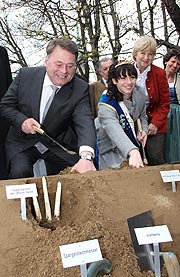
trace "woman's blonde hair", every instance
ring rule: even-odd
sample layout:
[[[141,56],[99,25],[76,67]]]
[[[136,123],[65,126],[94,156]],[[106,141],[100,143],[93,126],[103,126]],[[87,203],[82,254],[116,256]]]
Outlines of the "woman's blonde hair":
[[[156,54],[156,50],[157,44],[155,39],[154,38],[147,35],[143,35],[145,36],[142,36],[135,42],[134,47],[132,54],[134,60],[136,59],[135,56],[136,56],[138,51],[147,50],[149,50],[154,55]]]

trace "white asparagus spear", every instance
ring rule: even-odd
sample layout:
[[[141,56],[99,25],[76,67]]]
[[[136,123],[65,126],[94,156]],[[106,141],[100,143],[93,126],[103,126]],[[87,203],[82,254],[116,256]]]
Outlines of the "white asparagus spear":
[[[49,222],[50,221],[52,220],[51,211],[50,203],[48,193],[47,187],[47,183],[45,178],[43,175],[42,180],[42,182],[44,195],[45,209],[46,214],[46,218]]]
[[[22,220],[27,220],[26,209],[26,198],[25,197],[21,197],[21,216]]]
[[[59,181],[58,180],[57,187],[55,200],[54,215],[57,219],[58,218],[60,214],[60,209],[61,195],[61,182]]]
[[[33,196],[33,203],[35,211],[37,221],[39,221],[43,218],[42,217],[39,205],[38,200],[36,196]]]

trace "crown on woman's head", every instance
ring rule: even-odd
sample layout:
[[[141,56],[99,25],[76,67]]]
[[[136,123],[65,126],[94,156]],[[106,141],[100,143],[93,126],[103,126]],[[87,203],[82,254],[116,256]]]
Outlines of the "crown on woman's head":
[[[135,62],[131,60],[125,60],[127,59],[123,60],[118,61],[118,62],[115,67],[115,68],[121,65],[126,64],[132,64]]]

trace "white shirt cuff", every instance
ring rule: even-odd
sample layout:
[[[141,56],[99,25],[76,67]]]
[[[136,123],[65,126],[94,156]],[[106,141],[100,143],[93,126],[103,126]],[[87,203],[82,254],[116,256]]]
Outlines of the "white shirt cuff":
[[[80,156],[81,152],[86,151],[88,151],[92,153],[92,154],[94,158],[94,149],[92,147],[88,146],[80,146],[79,150],[79,154]]]

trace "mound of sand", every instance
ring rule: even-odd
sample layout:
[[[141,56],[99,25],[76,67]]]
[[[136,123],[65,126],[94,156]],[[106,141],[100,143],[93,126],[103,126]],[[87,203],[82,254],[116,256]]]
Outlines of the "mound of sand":
[[[53,211],[57,181],[61,181],[62,187],[61,212],[59,220],[53,220],[51,224],[46,222],[44,205],[42,191],[42,178],[25,179],[0,181],[0,211],[1,225],[0,246],[1,250],[0,259],[0,276],[5,277],[13,277],[17,276],[36,277],[49,276],[58,277],[80,276],[80,266],[63,269],[59,248],[60,245],[94,239],[98,239],[103,257],[107,258],[112,262],[113,270],[109,276],[114,277],[129,277],[154,276],[153,272],[141,272],[138,266],[131,240],[127,223],[127,218],[134,216],[149,210],[152,212],[155,225],[167,225],[173,238],[173,242],[161,243],[161,250],[174,252],[180,261],[180,226],[178,223],[180,211],[180,189],[177,181],[177,193],[172,193],[171,183],[163,183],[160,174],[160,170],[168,170],[179,169],[180,165],[166,165],[162,166],[147,167],[139,169],[130,169],[126,167],[119,170],[106,170],[98,172],[92,172],[84,174],[71,174],[67,171],[59,175],[47,177],[48,189],[51,202],[51,206]],[[25,183],[35,183],[37,184],[39,202],[43,217],[43,221],[39,224],[36,220],[33,209],[32,200],[28,198],[27,205],[27,221],[22,221],[20,211],[20,199],[7,200],[5,190],[5,186]],[[168,276],[165,267],[163,267],[162,276]]]

